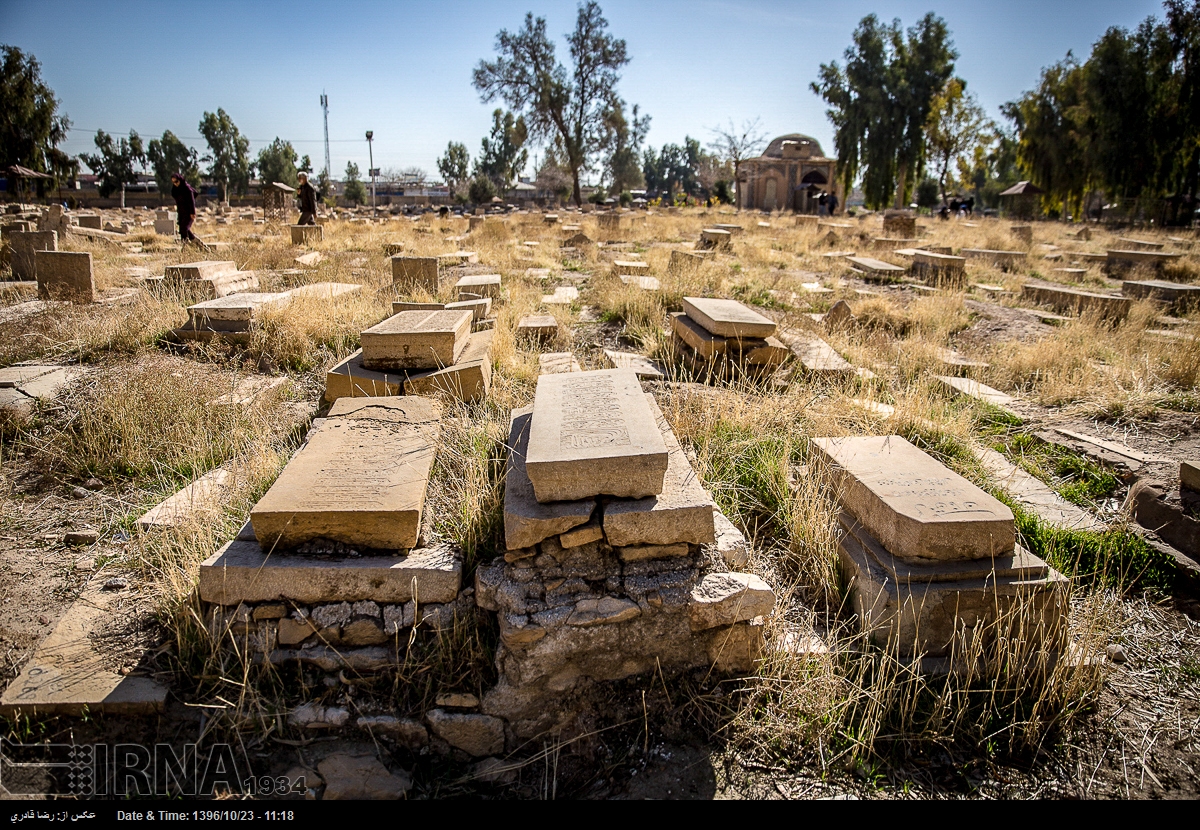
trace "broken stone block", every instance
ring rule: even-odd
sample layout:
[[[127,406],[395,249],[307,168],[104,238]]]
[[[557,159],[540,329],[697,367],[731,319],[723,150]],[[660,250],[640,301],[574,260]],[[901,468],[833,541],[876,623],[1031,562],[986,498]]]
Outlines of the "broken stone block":
[[[96,300],[91,254],[86,252],[65,252],[46,250],[34,251],[35,266],[39,300],[61,300],[79,303],[92,303]]]
[[[308,442],[292,459],[269,490],[251,511],[251,521],[258,541],[267,549],[291,549],[313,539],[330,539],[352,546],[392,550],[416,547],[430,470],[435,456],[441,406],[429,398],[407,397],[339,398],[325,419],[318,421],[309,434]]]
[[[413,311],[401,312],[362,332],[361,339],[364,367],[375,370],[439,369],[456,364],[471,332],[472,313],[464,310],[444,311]]]
[[[170,528],[184,525],[193,518],[217,507],[233,482],[233,474],[231,470],[222,467],[213,470],[197,479],[145,513],[137,521],[138,529],[149,530],[155,528]]]
[[[710,635],[708,650],[709,659],[715,670],[723,672],[748,672],[753,671],[764,650],[764,625],[758,620],[751,620],[715,630]]]
[[[630,600],[613,597],[604,597],[599,599],[584,599],[577,602],[567,621],[568,626],[587,627],[627,622],[642,615],[638,604]]]
[[[728,567],[736,569],[744,568],[748,564],[751,547],[744,535],[721,511],[714,509],[714,530],[716,539],[715,544],[718,554]]]
[[[476,324],[490,316],[492,299],[484,296],[483,298],[468,300],[462,300],[446,304],[446,310],[467,310],[472,312],[473,316],[473,322]]]
[[[539,502],[567,501],[604,495],[631,498],[661,494],[669,457],[660,430],[633,371],[617,369],[540,376],[536,389],[526,468]]]
[[[526,456],[528,451],[529,429],[533,408],[526,407],[512,411],[508,444],[510,449],[506,469],[504,507],[504,520],[506,547],[510,551],[529,548],[550,537],[563,533],[588,522],[594,512],[596,504],[594,499],[541,503],[536,499],[533,487],[526,470]]]
[[[411,776],[404,772],[392,773],[374,756],[354,755],[346,753],[335,753],[321,760],[317,765],[318,771],[325,782],[323,800],[335,801],[340,800],[397,800],[405,797],[412,785]]]
[[[676,543],[672,544],[648,544],[620,547],[614,548],[622,562],[639,562],[647,560],[675,558],[689,556],[690,550],[686,543]]]
[[[1183,460],[1180,464],[1180,475],[1181,487],[1196,493],[1200,493],[1200,466],[1195,463]]]
[[[504,721],[499,718],[483,714],[448,712],[442,709],[431,709],[425,715],[428,726],[433,733],[454,748],[462,750],[475,757],[492,756],[503,752],[505,744]]]
[[[715,573],[705,576],[692,591],[688,609],[689,621],[693,631],[700,631],[750,620],[770,613],[775,603],[774,593],[766,582],[753,574],[739,573]]]
[[[403,394],[405,381],[407,376],[405,372],[396,372],[376,371],[365,368],[362,361],[362,350],[360,349],[332,368],[327,374],[324,400],[329,404],[342,397],[376,397],[395,396]]]
[[[646,393],[646,398],[668,452],[668,467],[660,494],[636,500],[614,500],[603,507],[603,528],[609,544],[622,547],[637,545],[670,545],[675,543],[710,544],[715,541],[714,520],[714,502],[701,483],[653,396]]]
[[[1014,517],[1009,508],[899,436],[882,436],[814,439],[812,445],[817,455],[827,466],[842,505],[875,537],[891,555],[912,562],[971,560],[1011,554],[1015,545]]]
[[[646,356],[634,353],[621,352],[605,349],[603,353],[607,362],[611,368],[633,370],[640,379],[660,380],[665,378],[665,374],[657,363]]]
[[[827,343],[820,338],[806,332],[781,332],[780,339],[796,357],[807,372],[818,375],[843,376],[856,373],[854,367]]]
[[[582,372],[582,368],[572,352],[555,352],[539,354],[539,375],[544,375],[577,372]]]

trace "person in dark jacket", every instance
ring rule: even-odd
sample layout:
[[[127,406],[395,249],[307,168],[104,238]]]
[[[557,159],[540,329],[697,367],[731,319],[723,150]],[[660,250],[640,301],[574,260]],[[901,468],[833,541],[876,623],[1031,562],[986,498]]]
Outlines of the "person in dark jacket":
[[[298,225],[315,225],[317,208],[315,188],[308,181],[308,174],[301,171],[298,176],[300,182],[297,192],[300,204],[301,214]]]
[[[191,230],[196,216],[196,205],[195,200],[196,192],[179,173],[171,175],[171,194],[176,203],[180,238],[185,243],[189,242],[201,243]]]

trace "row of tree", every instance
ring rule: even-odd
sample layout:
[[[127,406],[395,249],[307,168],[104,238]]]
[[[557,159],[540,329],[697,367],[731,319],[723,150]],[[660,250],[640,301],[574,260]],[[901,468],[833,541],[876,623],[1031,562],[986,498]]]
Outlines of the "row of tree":
[[[1038,86],[1002,108],[1017,132],[1017,159],[1032,181],[1047,192],[1042,202],[1047,209],[1081,215],[1088,195],[1100,191],[1109,199],[1137,202],[1154,218],[1168,222],[1190,222],[1195,212],[1200,163],[1200,0],[1166,0],[1165,19],[1148,18],[1134,31],[1112,27],[1093,46],[1090,56],[1082,63],[1069,52],[1064,60],[1043,70]]]

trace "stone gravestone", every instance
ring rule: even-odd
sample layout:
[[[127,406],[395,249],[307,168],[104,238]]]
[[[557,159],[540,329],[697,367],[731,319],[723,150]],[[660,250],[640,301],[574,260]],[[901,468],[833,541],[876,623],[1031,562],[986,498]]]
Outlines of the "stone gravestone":
[[[369,369],[380,370],[439,369],[456,364],[471,332],[472,312],[467,310],[408,311],[397,314],[362,332],[361,339],[364,366]]]
[[[251,512],[252,530],[265,553],[276,547],[284,551],[319,539],[373,550],[397,550],[417,547],[428,480],[436,453],[441,407],[435,400],[419,397],[387,397],[379,398],[341,398],[313,428],[306,443]]]
[[[1016,543],[1014,517],[1006,506],[897,435],[814,439],[815,459],[824,466],[843,506],[839,559],[860,623],[877,644],[894,650],[903,659],[961,657],[976,637],[988,642],[1006,641],[1014,656],[1054,659],[1063,647],[1067,606],[1067,579]]]
[[[93,275],[91,254],[86,252],[37,251],[35,255],[36,271],[39,298],[43,300],[67,300],[78,303],[88,303],[95,302],[95,287]]]
[[[635,373],[625,368],[576,373],[541,375],[538,379],[526,467],[538,501],[567,501],[601,495],[638,498],[661,494],[668,461],[667,450],[651,410],[646,401]]]
[[[53,230],[29,231],[14,231],[10,232],[6,229],[4,237],[12,249],[11,265],[13,278],[19,280],[35,280],[35,251],[57,251],[57,232]]]
[[[322,241],[323,237],[323,227],[320,225],[290,225],[291,244],[297,245],[309,244]]]
[[[420,288],[432,295],[436,295],[439,283],[438,257],[421,257],[396,255],[390,258],[392,267],[393,285],[402,290],[410,290],[414,288]]]

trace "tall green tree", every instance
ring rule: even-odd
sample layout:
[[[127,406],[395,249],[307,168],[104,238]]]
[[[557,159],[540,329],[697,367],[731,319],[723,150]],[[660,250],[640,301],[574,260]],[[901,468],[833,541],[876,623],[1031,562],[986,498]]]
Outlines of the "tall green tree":
[[[346,167],[343,193],[344,199],[353,204],[363,204],[367,198],[367,193],[364,185],[360,178],[360,168],[353,162],[348,162]]]
[[[198,188],[200,184],[199,155],[196,149],[186,146],[171,130],[166,130],[160,139],[151,139],[147,149],[147,156],[154,171],[154,175],[160,194],[166,194],[171,191],[171,175],[180,174],[194,187]]]
[[[650,123],[650,115],[639,114],[639,106],[635,104],[627,119],[625,112],[626,102],[616,97],[610,104],[605,116],[602,144],[604,158],[602,182],[613,192],[618,194],[644,186],[644,177],[641,167],[641,151]]]
[[[279,182],[294,188],[298,186],[297,171],[298,155],[292,144],[277,137],[273,142],[260,150],[255,165],[258,171],[260,180],[264,183]]]
[[[599,4],[590,0],[579,7],[574,31],[566,37],[571,58],[570,70],[556,59],[555,48],[546,35],[546,20],[527,13],[522,29],[514,33],[502,29],[496,39],[496,60],[481,60],[473,72],[473,83],[485,103],[499,98],[525,117],[531,137],[559,146],[565,165],[571,170],[574,202],[582,205],[580,174],[591,167],[602,147],[605,114],[616,93],[620,68],[629,62],[625,42],[610,35]]]
[[[698,140],[685,136],[684,145],[666,144],[657,152],[652,148],[647,148],[643,155],[643,174],[648,192],[671,197],[678,193],[694,196],[700,195],[698,175],[704,155]]]
[[[209,154],[202,159],[210,164],[208,175],[221,189],[223,201],[227,201],[230,188],[240,195],[248,192],[252,168],[249,156],[249,140],[242,136],[230,116],[220,107],[216,113],[204,112],[199,128],[209,147]]]
[[[446,152],[437,161],[437,169],[452,194],[457,194],[462,186],[467,181],[469,174],[469,152],[464,144],[452,141],[447,144]]]
[[[106,198],[119,190],[122,194],[123,205],[125,185],[138,183],[136,167],[144,167],[147,159],[143,143],[137,132],[131,130],[128,138],[115,139],[102,130],[98,130],[94,142],[98,150],[97,154],[81,154],[80,158],[98,177],[98,186],[101,197]]]
[[[485,176],[491,180],[499,193],[508,191],[528,162],[528,152],[524,147],[528,134],[524,118],[498,108],[493,113],[493,124],[490,134],[482,139],[481,150],[474,167],[474,176]]]
[[[926,156],[925,127],[935,97],[951,76],[957,56],[944,20],[930,12],[904,33],[898,19],[886,26],[873,14],[863,18],[852,37],[852,44],[845,52],[845,69],[836,62],[821,65],[819,79],[810,86],[829,106],[827,113],[834,126],[839,178],[849,185],[861,174],[867,204],[875,208],[886,204],[894,196],[895,207],[904,205],[911,180],[921,177]]]
[[[53,91],[40,77],[40,64],[36,58],[13,46],[3,45],[0,49],[4,57],[0,69],[0,166],[5,167],[15,164],[62,179],[74,175],[78,163],[57,147],[66,139],[71,122],[65,114],[59,112],[59,102]]]
[[[928,155],[936,168],[939,190],[944,201],[952,166],[957,169],[957,162],[978,145],[989,125],[983,110],[972,94],[966,92],[966,81],[953,77],[934,99],[925,130]]]

